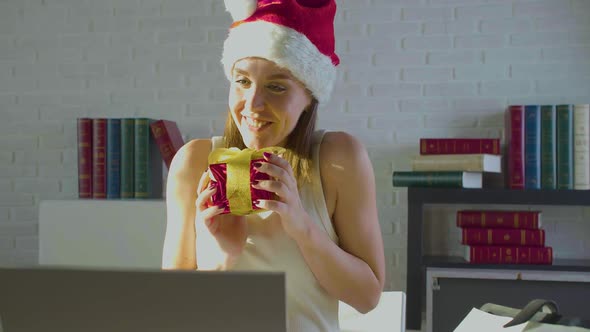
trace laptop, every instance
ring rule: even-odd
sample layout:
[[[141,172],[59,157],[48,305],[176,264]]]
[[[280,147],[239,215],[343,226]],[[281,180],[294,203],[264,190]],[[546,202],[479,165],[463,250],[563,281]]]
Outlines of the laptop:
[[[235,332],[286,331],[286,311],[285,274],[278,272],[218,272],[154,270],[110,270],[49,267],[15,268],[0,268],[0,332],[99,332],[138,331],[147,332],[156,331],[193,332],[198,331]]]

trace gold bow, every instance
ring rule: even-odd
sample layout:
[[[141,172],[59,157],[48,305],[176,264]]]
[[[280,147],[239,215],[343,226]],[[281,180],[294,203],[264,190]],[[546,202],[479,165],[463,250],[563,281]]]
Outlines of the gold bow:
[[[254,212],[252,208],[252,201],[250,187],[251,183],[250,174],[250,163],[252,159],[258,159],[263,158],[263,153],[267,152],[275,154],[285,153],[285,149],[281,147],[270,147],[257,150],[248,148],[241,150],[237,148],[220,148],[212,150],[208,157],[208,164],[226,163],[226,194],[229,204],[230,211],[236,215],[245,215]]]

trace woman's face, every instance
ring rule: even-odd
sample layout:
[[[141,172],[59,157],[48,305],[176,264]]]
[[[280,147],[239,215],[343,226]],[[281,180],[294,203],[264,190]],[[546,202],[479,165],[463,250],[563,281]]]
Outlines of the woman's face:
[[[289,135],[295,127],[301,114],[310,104],[312,99],[310,94],[301,83],[286,70],[279,67],[271,61],[259,58],[247,58],[237,61],[233,69],[229,97],[229,107],[234,123],[238,127],[246,147],[257,149],[272,146],[284,146]]]

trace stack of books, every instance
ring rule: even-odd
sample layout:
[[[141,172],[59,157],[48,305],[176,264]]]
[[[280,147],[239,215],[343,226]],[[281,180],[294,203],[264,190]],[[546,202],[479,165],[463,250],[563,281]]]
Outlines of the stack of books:
[[[502,158],[499,138],[422,138],[420,142],[420,154],[412,159],[412,171],[393,171],[393,187],[443,187],[466,188],[483,188],[483,172],[502,173]]]
[[[176,124],[172,121],[143,118],[77,118],[78,172],[79,198],[109,199],[132,198],[162,198],[163,189],[163,160],[168,167],[173,156],[184,143]]]
[[[541,228],[541,211],[493,210],[458,210],[456,216],[456,222],[462,233],[461,244],[465,245],[465,253],[464,257],[467,262],[474,264],[539,264],[548,265],[552,264],[553,258],[552,248],[545,245],[545,230]]]
[[[566,189],[586,190],[590,189],[590,104],[564,104],[562,105],[510,105],[506,111],[506,125],[507,187],[511,189]]]

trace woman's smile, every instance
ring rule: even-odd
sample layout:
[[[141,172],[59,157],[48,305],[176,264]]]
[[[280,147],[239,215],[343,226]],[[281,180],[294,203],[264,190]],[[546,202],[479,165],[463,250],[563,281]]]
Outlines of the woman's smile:
[[[242,116],[242,123],[244,123],[248,128],[251,132],[258,133],[264,130],[269,127],[272,123],[272,122],[258,120],[250,117]]]

